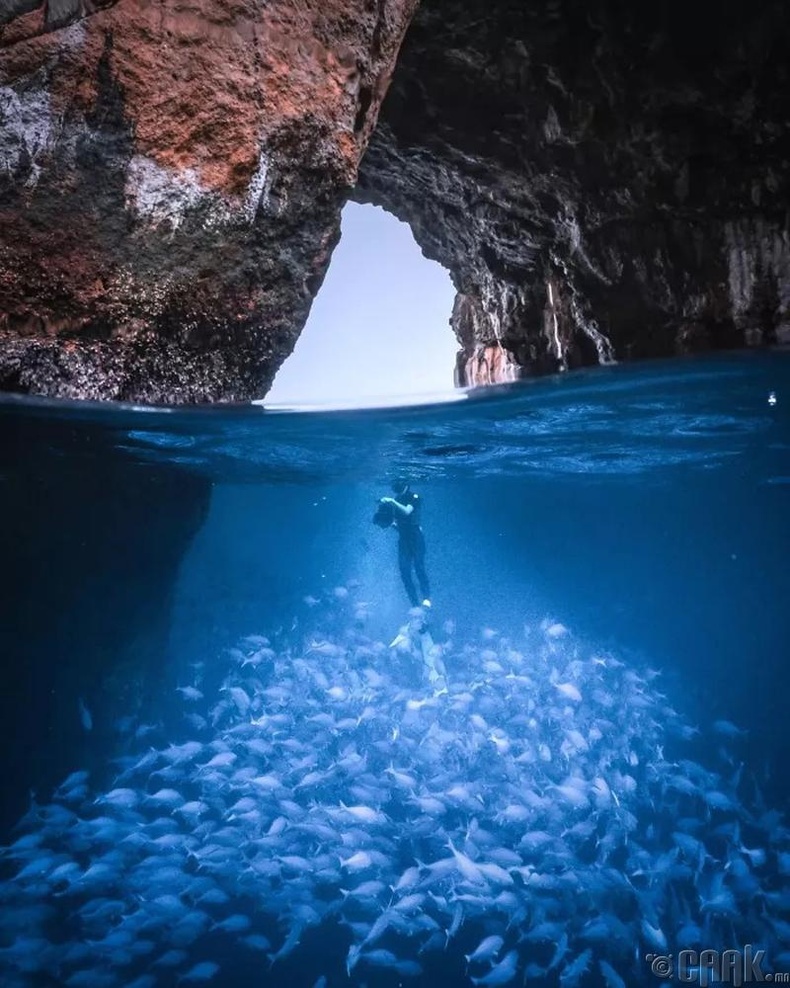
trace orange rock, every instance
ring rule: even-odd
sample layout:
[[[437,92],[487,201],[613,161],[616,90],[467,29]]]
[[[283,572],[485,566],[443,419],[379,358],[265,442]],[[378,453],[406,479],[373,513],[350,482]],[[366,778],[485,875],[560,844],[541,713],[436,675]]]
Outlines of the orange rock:
[[[0,85],[6,112],[0,125],[0,177],[0,192],[6,191],[0,245],[0,379],[30,390],[63,394],[173,401],[250,397],[263,394],[306,319],[313,285],[322,278],[338,235],[340,209],[356,174],[417,0],[272,0],[262,7],[258,0],[122,0],[80,17],[83,5],[74,3],[71,22],[56,30],[46,28],[43,6],[5,25],[0,52]],[[74,385],[53,372],[62,335],[74,335],[74,353],[80,357],[80,338],[104,341],[84,347],[85,367],[73,359]],[[34,310],[57,333],[19,342],[11,317]],[[144,357],[128,343],[143,327],[150,338]],[[113,374],[103,374],[102,361],[112,358]],[[167,354],[167,380],[157,371]]]

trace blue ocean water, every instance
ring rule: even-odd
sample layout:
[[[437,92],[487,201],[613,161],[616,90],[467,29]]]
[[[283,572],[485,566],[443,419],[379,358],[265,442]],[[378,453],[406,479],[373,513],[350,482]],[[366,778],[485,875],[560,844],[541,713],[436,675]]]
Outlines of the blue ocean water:
[[[782,352],[731,355],[592,370],[455,396],[445,403],[368,410],[292,411],[253,406],[157,411],[5,398],[0,406],[6,587],[2,611],[4,771],[0,881],[0,969],[3,985],[134,986],[215,985],[655,985],[667,976],[702,982],[718,962],[681,951],[765,951],[749,974],[790,972],[790,867],[786,708],[790,609],[786,606],[790,461],[790,357]],[[406,477],[420,497],[432,607],[412,612],[398,572],[397,534],[371,522],[394,477]]]

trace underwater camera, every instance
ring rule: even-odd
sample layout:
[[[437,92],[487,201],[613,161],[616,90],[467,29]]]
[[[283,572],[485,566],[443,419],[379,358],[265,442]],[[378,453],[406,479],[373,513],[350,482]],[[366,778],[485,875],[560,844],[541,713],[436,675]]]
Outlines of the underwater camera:
[[[373,523],[382,528],[390,527],[394,521],[394,509],[392,503],[383,503],[379,502],[375,513],[373,517]]]

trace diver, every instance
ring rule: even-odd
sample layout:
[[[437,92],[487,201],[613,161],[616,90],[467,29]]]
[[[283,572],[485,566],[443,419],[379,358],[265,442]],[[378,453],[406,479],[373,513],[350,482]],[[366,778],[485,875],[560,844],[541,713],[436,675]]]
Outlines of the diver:
[[[425,541],[420,522],[421,497],[412,491],[406,480],[395,480],[391,486],[395,497],[384,497],[380,499],[374,522],[383,528],[395,526],[399,534],[398,553],[400,574],[405,589],[412,606],[431,607],[429,583],[425,567]],[[412,575],[413,570],[423,598],[420,602]]]

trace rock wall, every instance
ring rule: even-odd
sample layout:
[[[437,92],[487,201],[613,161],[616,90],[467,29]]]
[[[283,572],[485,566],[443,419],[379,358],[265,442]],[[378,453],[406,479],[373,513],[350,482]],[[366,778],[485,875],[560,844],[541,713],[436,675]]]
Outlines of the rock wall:
[[[707,2],[599,0],[584,4],[561,0],[424,0],[408,33],[378,127],[362,165],[356,199],[381,204],[410,223],[425,254],[448,267],[459,292],[451,322],[461,345],[457,370],[458,383],[485,383],[529,373],[615,360],[790,341],[790,241],[788,231],[790,136],[790,20],[782,3],[738,0],[723,6]]]
[[[0,388],[61,396],[177,402],[260,397],[301,331],[339,235],[339,216],[376,119],[415,0],[5,0],[0,9]]]
[[[260,397],[297,340],[338,238],[340,208],[360,175],[355,198],[380,204],[410,223],[425,253],[448,267],[459,292],[451,321],[461,344],[458,383],[485,382],[598,362],[790,340],[790,188],[790,19],[781,0],[631,2],[621,0],[422,0],[374,0],[5,0],[0,12],[0,387],[61,395],[172,402]]]
[[[0,749],[4,753],[0,829],[3,836],[29,805],[31,789],[41,799],[71,771],[99,766],[118,742],[117,723],[120,717],[151,710],[151,702],[165,694],[172,599],[181,561],[208,512],[212,491],[211,481],[173,465],[133,462],[120,437],[95,422],[78,422],[6,406],[0,412],[0,441],[4,467],[0,481],[0,533],[5,577],[0,602]],[[89,730],[82,721],[80,702],[91,715]]]

